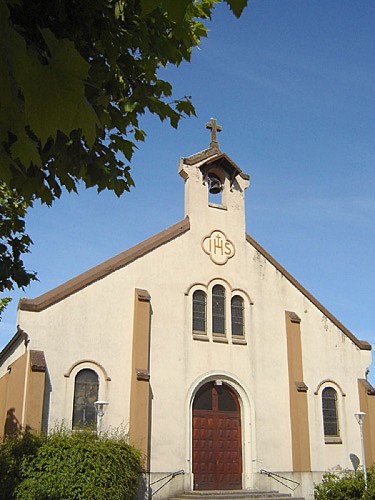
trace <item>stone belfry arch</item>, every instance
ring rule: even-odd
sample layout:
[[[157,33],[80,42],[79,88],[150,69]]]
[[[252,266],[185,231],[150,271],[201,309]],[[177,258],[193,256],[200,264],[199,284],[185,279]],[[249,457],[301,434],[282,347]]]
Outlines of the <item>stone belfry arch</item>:
[[[212,118],[206,125],[211,134],[209,147],[202,151],[181,159],[179,165],[179,172],[185,182],[185,215],[190,219],[191,231],[213,229],[219,228],[231,235],[235,234],[237,240],[243,241],[245,233],[245,191],[250,183],[250,177],[225,153],[220,150],[218,138],[218,133],[222,131],[222,127],[217,123],[216,119]],[[211,193],[220,193],[220,202],[211,202],[210,197]],[[202,227],[202,221],[205,221],[205,228]]]

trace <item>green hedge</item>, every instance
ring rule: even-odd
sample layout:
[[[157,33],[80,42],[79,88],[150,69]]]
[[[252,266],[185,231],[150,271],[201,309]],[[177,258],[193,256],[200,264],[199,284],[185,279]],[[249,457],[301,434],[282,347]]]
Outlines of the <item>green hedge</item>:
[[[27,440],[26,435],[18,440],[8,441],[0,446],[0,468],[2,463],[12,473],[0,477],[0,492],[6,491],[6,496],[0,497],[8,500],[13,498],[25,500],[84,499],[97,499],[130,500],[135,497],[139,482],[139,473],[141,465],[141,455],[122,438],[107,438],[98,439],[95,434],[87,432],[70,434],[63,432],[59,432],[45,438],[34,438],[36,446],[27,448],[28,452],[23,454],[18,460],[14,459],[16,449]]]
[[[368,487],[366,491],[363,472],[357,471],[356,475],[353,471],[344,471],[336,473],[325,473],[321,484],[315,485],[314,492],[314,496],[315,500],[351,500],[355,499],[370,500],[375,500],[375,472],[374,468],[367,469],[368,483]]]
[[[38,449],[44,441],[44,436],[36,436],[28,432],[27,432],[21,437],[12,437],[7,439],[2,443],[0,445],[0,500],[10,500],[16,498],[14,494],[16,486],[21,482],[21,466],[22,462],[26,457],[35,455]]]

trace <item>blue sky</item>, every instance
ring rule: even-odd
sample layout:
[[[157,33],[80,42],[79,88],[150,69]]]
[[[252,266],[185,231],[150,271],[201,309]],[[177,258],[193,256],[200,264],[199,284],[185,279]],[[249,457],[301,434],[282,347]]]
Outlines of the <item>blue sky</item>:
[[[39,280],[23,292],[13,294],[14,299],[0,323],[0,349],[16,331],[16,305],[20,296],[35,297],[183,218],[183,182],[176,172],[179,158],[206,148],[209,143],[209,134],[204,124],[214,116],[224,129],[219,135],[220,146],[251,178],[251,186],[247,191],[247,231],[358,337],[375,345],[375,231],[375,119],[375,1],[368,0],[252,0],[240,20],[236,19],[224,5],[217,8],[210,26],[210,35],[193,54],[192,63],[165,70],[160,75],[174,83],[174,97],[192,96],[199,117],[183,120],[177,131],[154,117],[146,116],[141,121],[149,136],[134,157],[132,172],[137,187],[119,199],[109,193],[98,194],[93,190],[63,196],[52,208],[36,206],[27,216],[27,228],[34,242],[31,253],[25,260],[27,267],[38,272]],[[370,374],[370,380],[375,381],[375,365]]]

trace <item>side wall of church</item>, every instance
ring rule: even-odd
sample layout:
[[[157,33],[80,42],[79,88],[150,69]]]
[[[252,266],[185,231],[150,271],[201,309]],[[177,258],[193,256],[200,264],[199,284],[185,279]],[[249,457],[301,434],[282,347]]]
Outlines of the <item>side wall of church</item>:
[[[25,387],[27,376],[27,360],[28,356],[25,352],[11,363],[6,365],[10,367],[0,379],[0,439],[7,435],[17,435],[23,426],[24,406],[24,399]]]

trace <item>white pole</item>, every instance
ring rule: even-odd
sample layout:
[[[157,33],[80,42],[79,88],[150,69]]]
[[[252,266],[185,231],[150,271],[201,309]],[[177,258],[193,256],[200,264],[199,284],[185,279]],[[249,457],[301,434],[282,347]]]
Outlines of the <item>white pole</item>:
[[[98,414],[98,435],[99,439],[101,438],[102,430],[102,423],[103,413],[99,411]]]
[[[362,454],[362,461],[364,474],[365,488],[367,491],[367,474],[365,456],[364,440],[363,433],[363,420],[366,414],[365,412],[359,412],[355,414],[355,415],[360,427],[361,444]]]
[[[97,429],[98,437],[101,438],[102,434],[102,421],[104,414],[104,408],[110,403],[103,401],[96,401],[94,404],[96,409],[97,415]]]
[[[366,491],[367,489],[367,474],[365,458],[364,440],[363,433],[363,421],[361,418],[360,425],[361,444],[362,450],[362,459],[364,474],[365,486]]]

